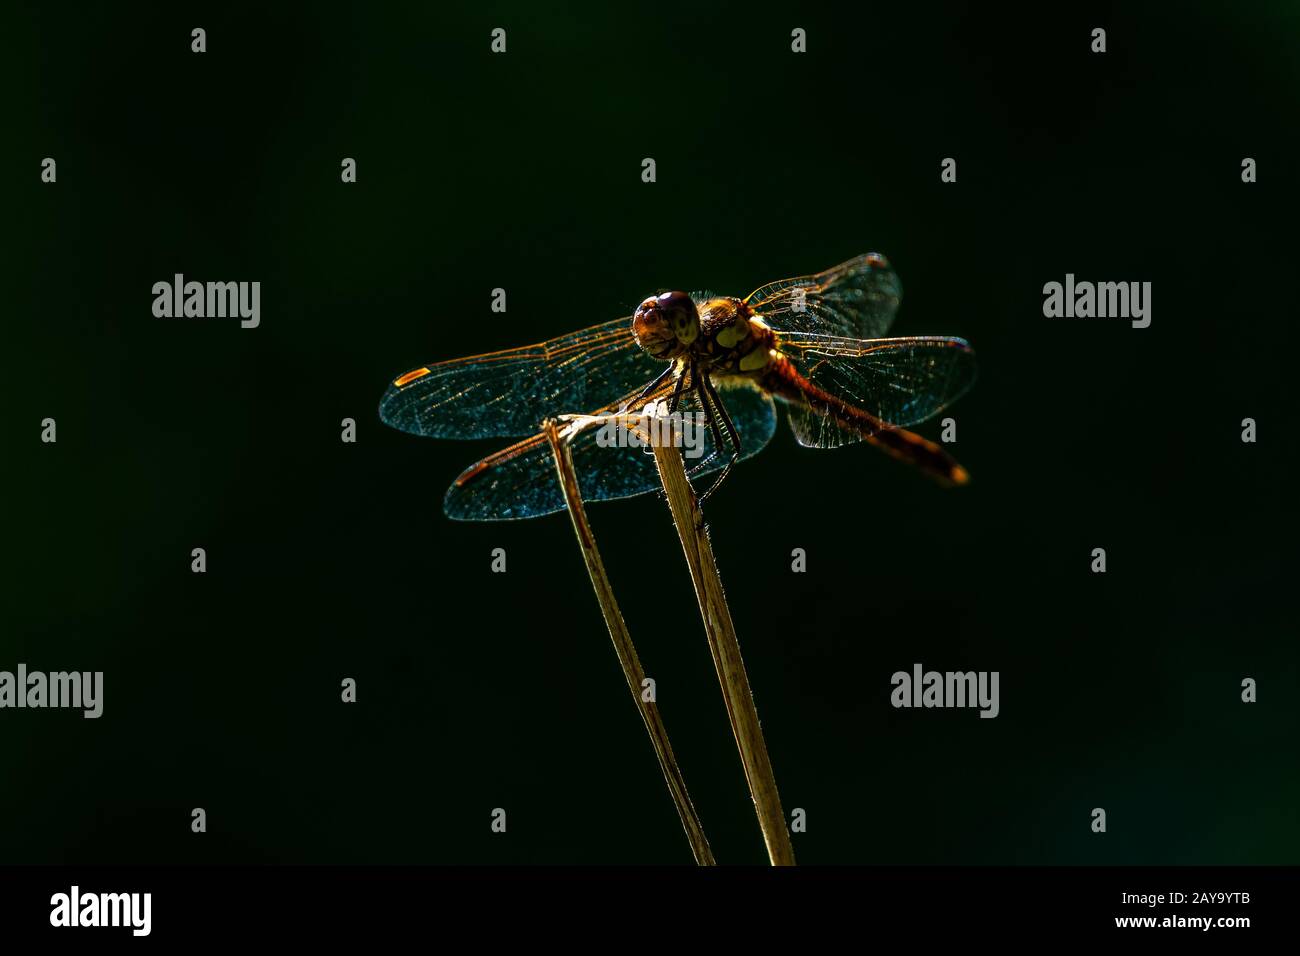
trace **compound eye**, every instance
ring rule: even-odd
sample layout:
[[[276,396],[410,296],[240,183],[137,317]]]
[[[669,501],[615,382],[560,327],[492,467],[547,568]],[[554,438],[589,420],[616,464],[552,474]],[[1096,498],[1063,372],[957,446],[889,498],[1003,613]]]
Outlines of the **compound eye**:
[[[693,300],[687,293],[675,291],[661,294],[657,298],[658,309],[667,321],[668,326],[679,341],[688,344],[698,336],[699,321],[698,310]]]
[[[690,312],[696,311],[694,303],[689,294],[678,291],[671,291],[660,294],[655,301],[658,307],[665,312],[670,313],[679,311]]]
[[[683,346],[689,346],[699,337],[700,323],[698,311],[692,298],[684,292],[667,292],[645,299],[635,312],[632,331],[641,347],[656,357],[662,358]]]

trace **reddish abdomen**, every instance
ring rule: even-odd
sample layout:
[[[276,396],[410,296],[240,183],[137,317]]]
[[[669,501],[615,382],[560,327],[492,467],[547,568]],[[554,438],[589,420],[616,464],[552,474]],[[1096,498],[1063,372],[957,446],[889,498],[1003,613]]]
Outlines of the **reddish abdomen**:
[[[763,387],[789,401],[831,418],[836,424],[895,457],[915,464],[942,483],[958,485],[969,481],[969,473],[938,445],[907,430],[889,425],[870,413],[823,390],[802,376],[786,358],[780,356],[767,370],[762,379]]]

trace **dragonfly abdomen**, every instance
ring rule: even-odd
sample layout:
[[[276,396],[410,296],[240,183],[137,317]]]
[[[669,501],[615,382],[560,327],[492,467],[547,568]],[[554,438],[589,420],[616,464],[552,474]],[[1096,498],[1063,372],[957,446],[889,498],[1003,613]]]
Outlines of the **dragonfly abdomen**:
[[[787,358],[778,355],[760,379],[762,387],[789,402],[803,406],[895,457],[918,466],[942,483],[955,485],[966,484],[970,474],[940,446],[916,434],[889,424],[867,411],[823,390],[799,373]]]

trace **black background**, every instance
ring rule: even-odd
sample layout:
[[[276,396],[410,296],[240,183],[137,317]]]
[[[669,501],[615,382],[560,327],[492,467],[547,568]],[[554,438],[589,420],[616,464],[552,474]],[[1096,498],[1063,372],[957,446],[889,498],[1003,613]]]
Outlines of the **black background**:
[[[606,636],[566,518],[467,526],[442,517],[441,495],[458,471],[499,444],[425,441],[384,428],[374,410],[390,377],[420,363],[526,343],[628,313],[645,294],[667,287],[734,293],[875,249],[889,255],[906,289],[896,334],[962,334],[979,352],[981,380],[953,411],[971,486],[947,493],[867,447],[812,452],[782,431],[708,506],[715,545],[785,807],[808,812],[794,848],[801,863],[1294,863],[1300,829],[1291,529],[1295,127],[1300,89],[1295,10],[1284,4],[997,11],[985,5],[678,6],[380,5],[24,6],[10,14],[7,227],[6,523],[0,669],[105,671],[105,713],[0,710],[0,858],[8,862],[690,862],[689,851]],[[591,507],[596,533],[710,841],[723,863],[765,859],[680,552],[665,506],[651,497]],[[913,665],[1001,672],[1001,715],[891,709],[889,676]],[[1041,286],[1065,277],[1153,282],[1152,323],[1043,318]],[[152,283],[186,278],[262,282],[262,324],[153,318]],[[508,54],[488,52],[494,26],[508,29]],[[491,808],[508,810],[508,834],[490,833]],[[1259,703],[1240,703],[1241,679],[1259,681]],[[1092,548],[1107,548],[1109,572],[1090,574]],[[958,183],[940,183],[940,160],[958,159]],[[358,680],[358,704],[339,702],[342,678]],[[357,158],[358,183],[340,183],[342,157]],[[808,53],[790,53],[791,28],[808,30]],[[207,809],[209,832],[190,833],[191,808]],[[1108,29],[1108,52],[1090,53],[1092,27]],[[208,573],[190,573],[191,548],[207,549]],[[492,288],[508,290],[508,313],[489,312]],[[43,157],[58,160],[57,184],[39,182]],[[1258,420],[1259,443],[1241,443],[1242,418]],[[790,573],[792,548],[807,549],[808,573]],[[39,442],[44,417],[57,419],[58,444]],[[494,547],[508,551],[508,573],[489,573]],[[193,27],[207,29],[207,53],[189,52]],[[1241,183],[1244,156],[1258,160],[1259,182]],[[340,442],[342,418],[358,421],[358,443]],[[656,158],[658,182],[640,182],[644,156]],[[1088,827],[1096,806],[1108,810],[1106,835]]]

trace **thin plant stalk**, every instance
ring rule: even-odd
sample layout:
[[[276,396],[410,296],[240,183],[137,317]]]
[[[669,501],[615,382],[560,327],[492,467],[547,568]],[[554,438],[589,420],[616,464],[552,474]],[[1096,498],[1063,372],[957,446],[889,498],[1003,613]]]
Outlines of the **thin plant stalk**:
[[[662,484],[688,564],[727,711],[771,865],[795,865],[794,854],[767,750],[731,617],[720,580],[703,516],[685,472],[681,451],[674,442],[654,441],[652,445]]]
[[[545,422],[545,432],[553,450],[560,484],[589,576],[628,686],[654,748],[667,785],[698,865],[711,866],[717,864],[690,798],[686,785],[655,702],[642,700],[642,684],[645,674],[616,600],[585,511],[573,462],[569,441],[576,432],[567,428],[563,436],[555,420]]]

